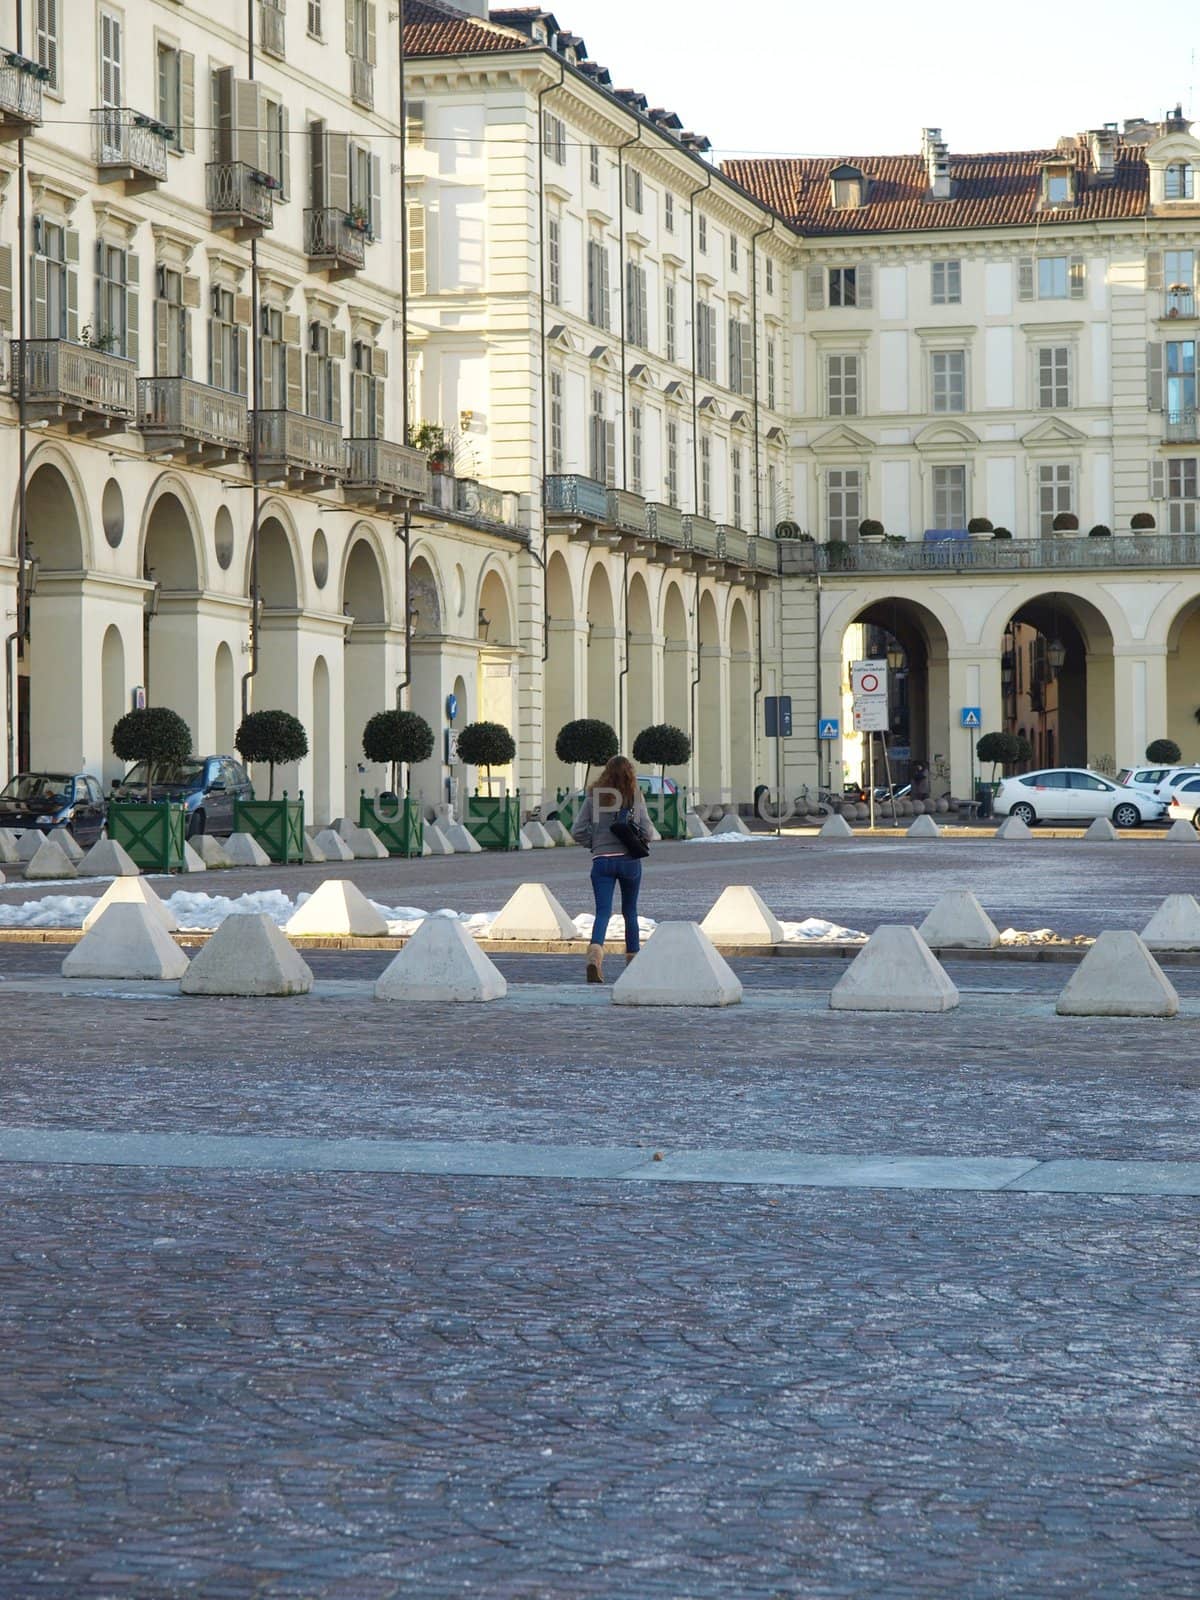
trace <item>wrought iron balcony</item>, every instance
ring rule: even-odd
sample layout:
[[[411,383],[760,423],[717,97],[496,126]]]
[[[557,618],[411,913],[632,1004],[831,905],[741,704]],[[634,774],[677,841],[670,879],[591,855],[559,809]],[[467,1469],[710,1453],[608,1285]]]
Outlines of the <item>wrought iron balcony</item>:
[[[342,481],[347,471],[343,437],[339,425],[288,410],[269,410],[256,413],[255,420],[258,476],[260,480],[282,479],[290,487],[305,489],[329,487]]]
[[[374,67],[370,62],[351,56],[351,96],[356,104],[367,109],[372,109],[374,105]]]
[[[610,525],[621,532],[644,534],[647,529],[647,518],[646,503],[642,496],[626,490],[609,489],[607,495],[608,506],[607,519]]]
[[[260,0],[258,9],[259,15],[259,33],[258,42],[262,51],[281,59],[285,57],[286,36],[285,29],[285,15],[282,0]]]
[[[306,209],[304,213],[305,250],[313,269],[328,271],[332,277],[340,277],[361,269],[365,263],[365,248],[370,236],[368,225],[339,208],[319,207]]]
[[[136,367],[132,361],[105,351],[60,339],[13,341],[13,363],[21,362],[27,411],[30,418],[64,426],[70,433],[99,434],[127,429],[135,415],[137,400]]]
[[[743,566],[749,564],[751,539],[744,531],[733,525],[724,524],[717,527],[718,545],[718,554],[727,562],[734,565]]]
[[[1200,534],[1138,534],[1093,538],[1065,538],[1053,535],[1037,539],[909,541],[893,545],[837,544],[831,547],[810,541],[784,540],[776,545],[783,573],[815,573],[852,577],[859,574],[1002,573],[1017,571],[1054,571],[1160,569],[1185,569],[1200,566]]]
[[[684,518],[678,508],[663,503],[650,501],[646,505],[647,531],[657,542],[681,549],[684,544]]]
[[[428,501],[430,476],[426,455],[422,452],[377,438],[347,438],[345,442],[346,472],[344,488],[347,499],[387,511],[402,509],[406,502]]]
[[[1199,437],[1197,427],[1198,414],[1196,410],[1169,410],[1165,415],[1165,423],[1164,438],[1166,443],[1195,443]]]
[[[249,442],[247,404],[244,397],[184,377],[139,378],[137,427],[153,451],[169,453],[191,462],[207,463],[239,458],[245,453]]]
[[[11,50],[0,50],[0,139],[20,138],[42,122],[42,108],[43,86],[48,74],[38,63]]]
[[[455,509],[458,515],[473,521],[511,528],[519,527],[519,498],[515,493],[498,489],[474,479],[454,478]]]
[[[685,548],[698,555],[709,558],[716,558],[718,554],[718,535],[716,523],[707,518],[696,515],[685,515],[683,519]]]
[[[1169,288],[1164,295],[1164,316],[1169,319],[1188,319],[1196,317],[1196,296],[1190,288]]]
[[[549,475],[545,481],[545,509],[547,516],[556,519],[573,518],[604,524],[608,517],[608,491],[605,485],[583,476],[574,474]]]
[[[96,162],[101,182],[123,181],[131,191],[136,192],[154,187],[165,180],[167,173],[167,159],[171,130],[153,118],[127,107],[101,107],[92,110]]]
[[[776,541],[766,536],[748,536],[748,565],[760,573],[778,574],[780,568],[780,547]]]
[[[248,238],[260,234],[272,225],[274,197],[280,186],[274,177],[240,161],[218,161],[208,163],[206,169],[207,204],[215,231],[231,231],[239,238]]]

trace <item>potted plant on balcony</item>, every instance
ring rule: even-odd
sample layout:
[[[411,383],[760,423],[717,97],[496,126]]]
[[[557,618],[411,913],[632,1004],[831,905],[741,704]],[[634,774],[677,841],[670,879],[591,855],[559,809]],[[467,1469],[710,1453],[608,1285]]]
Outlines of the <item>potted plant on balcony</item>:
[[[967,527],[968,537],[974,540],[981,540],[990,538],[994,532],[993,523],[986,517],[974,517],[969,520]]]
[[[1088,536],[1091,538],[1112,538],[1112,528],[1102,524],[1096,524],[1090,528]]]
[[[883,523],[875,519],[865,519],[860,522],[858,530],[860,541],[871,544],[881,544],[885,536],[885,529]]]
[[[1167,292],[1168,296],[1167,317],[1173,319],[1179,318],[1183,313],[1181,306],[1184,297],[1192,295],[1192,288],[1190,284],[1180,282],[1169,285]]]
[[[365,235],[370,232],[370,215],[368,209],[361,205],[354,205],[349,208],[344,219],[347,227],[356,232]]]
[[[89,322],[84,325],[80,333],[80,342],[83,346],[103,352],[108,353],[112,352],[117,342],[117,336],[114,331],[97,329]]]
[[[426,454],[430,471],[437,473],[444,473],[452,462],[452,453],[447,443],[442,425],[422,421],[410,431],[409,446]]]
[[[423,844],[423,819],[420,806],[406,793],[401,797],[398,787],[400,769],[428,759],[434,752],[435,736],[428,722],[418,714],[408,710],[394,709],[372,715],[363,730],[362,741],[364,755],[368,761],[390,766],[391,793],[374,797],[361,794],[359,823],[382,839],[391,855],[420,856]]]
[[[180,804],[172,805],[166,797],[154,802],[153,784],[191,756],[192,736],[186,721],[168,707],[154,706],[131,710],[118,720],[111,733],[111,746],[118,759],[129,764],[144,764],[146,776],[145,802],[110,799],[106,823],[109,837],[122,845],[139,866],[164,871],[178,870],[181,866],[186,824],[185,808]]]
[[[993,528],[992,535],[993,540],[1012,540],[1013,536],[1012,532],[1004,526]]]
[[[850,561],[852,547],[848,541],[840,539],[826,540],[825,546],[828,569],[838,569],[847,566]]]
[[[1060,512],[1054,518],[1052,524],[1052,531],[1057,534],[1063,534],[1069,537],[1079,537],[1079,520],[1076,514],[1069,512]]]
[[[1139,512],[1132,516],[1130,526],[1133,534],[1146,534],[1153,533],[1156,528],[1156,520],[1150,512]]]

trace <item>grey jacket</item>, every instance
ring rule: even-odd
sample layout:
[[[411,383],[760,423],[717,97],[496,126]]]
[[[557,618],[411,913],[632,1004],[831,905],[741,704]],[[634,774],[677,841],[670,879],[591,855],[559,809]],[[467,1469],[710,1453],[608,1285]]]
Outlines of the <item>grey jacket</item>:
[[[590,792],[585,798],[571,830],[576,841],[589,847],[593,855],[628,855],[626,847],[612,832],[610,824],[616,817],[619,807],[607,805],[595,806]],[[637,829],[643,841],[648,844],[652,838],[650,818],[643,798],[639,791],[629,819]]]

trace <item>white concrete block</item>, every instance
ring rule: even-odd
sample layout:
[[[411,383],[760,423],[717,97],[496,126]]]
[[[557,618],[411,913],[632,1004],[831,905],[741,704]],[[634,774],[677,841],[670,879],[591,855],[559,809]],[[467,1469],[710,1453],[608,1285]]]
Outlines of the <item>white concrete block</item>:
[[[134,904],[148,907],[158,918],[163,927],[169,932],[178,931],[178,923],[173,913],[164,903],[153,888],[140,876],[116,878],[84,918],[82,926],[85,932],[89,931],[108,908],[115,904]]]
[[[517,844],[519,850],[530,850],[534,848],[532,841],[526,836],[523,829],[518,829]]]
[[[207,864],[193,846],[191,842],[185,839],[182,852],[183,870],[188,873],[203,872],[207,870]]]
[[[749,835],[751,831],[740,816],[731,812],[724,816],[711,831],[714,835],[735,834],[744,836]]]
[[[730,944],[751,944],[772,945],[784,942],[784,930],[754,887],[732,885],[725,888],[699,926],[712,941]]]
[[[0,886],[4,885],[6,881],[5,877],[2,871],[0,871]]]
[[[423,837],[422,842],[421,853],[422,857],[432,856],[433,852],[427,839]]]
[[[354,852],[339,833],[331,828],[317,833],[315,843],[322,853],[325,860],[333,862],[354,860]]]
[[[1020,817],[1009,816],[1000,824],[995,833],[995,838],[1010,841],[1030,841],[1033,836],[1032,831]]]
[[[575,924],[545,884],[527,883],[521,885],[508,899],[491,926],[488,937],[494,940],[574,940],[579,937]]]
[[[960,994],[916,928],[905,925],[880,925],[830,993],[831,1009],[862,1011],[941,1012],[958,1007]]]
[[[551,837],[546,828],[541,822],[535,819],[531,819],[522,826],[522,834],[528,841],[531,847],[541,849],[551,849],[555,847],[555,842]]]
[[[1200,904],[1191,894],[1177,893],[1166,897],[1142,931],[1141,938],[1148,949],[1177,950],[1200,949]]]
[[[347,880],[331,879],[322,882],[310,898],[295,911],[285,926],[285,932],[289,935],[380,937],[387,934],[387,921],[355,885]]]
[[[21,831],[17,837],[16,848],[18,859],[24,862],[30,861],[44,842],[46,836],[40,829],[30,828]]]
[[[1100,934],[1062,991],[1056,1005],[1057,1014],[1067,1016],[1122,1017],[1173,1017],[1179,1010],[1178,994],[1139,935],[1131,930],[1107,930]]]
[[[1106,818],[1097,817],[1089,825],[1084,834],[1084,839],[1090,842],[1115,842],[1119,841],[1119,835],[1112,822]]]
[[[37,847],[32,857],[26,858],[25,873],[26,880],[49,880],[63,878],[72,878],[76,876],[76,867],[58,842],[52,838],[46,836]]]
[[[920,926],[918,931],[930,948],[993,948],[999,943],[999,931],[971,890],[959,889],[944,893]]]
[[[173,940],[152,908],[144,904],[125,902],[110,905],[65,959],[62,966],[63,976],[70,978],[98,978],[124,980],[157,980],[181,978],[188,968],[188,957]],[[117,880],[122,883],[137,883],[141,880]]]
[[[262,847],[249,833],[235,832],[229,836],[224,848],[226,854],[232,866],[249,866],[262,867],[271,865],[270,858]]]
[[[426,853],[439,856],[455,854],[455,850],[441,827],[437,823],[426,822],[424,826],[424,841]]]
[[[546,831],[557,846],[574,846],[576,842],[573,838],[569,830],[560,819],[554,818],[545,824]]]
[[[835,813],[830,815],[819,829],[818,836],[824,838],[842,839],[855,838],[854,832],[844,815]]]
[[[652,843],[657,842],[661,842],[662,837],[651,818],[649,821],[649,841]],[[568,837],[568,842],[573,843],[574,841]]]
[[[304,837],[303,848],[303,862],[310,864],[323,864],[328,860],[324,851],[317,843],[315,838],[306,833]]]
[[[335,832],[344,839],[347,844],[352,844],[352,834],[357,831],[359,825],[351,819],[343,816],[335,819],[330,825],[331,830]]]
[[[482,847],[463,823],[453,822],[443,830],[446,838],[455,852],[468,853],[478,853],[482,852]]]
[[[904,837],[915,840],[929,840],[942,838],[942,830],[930,814],[919,814],[905,832]]]
[[[693,839],[707,837],[711,834],[707,825],[695,810],[689,810],[685,817],[688,838]]]
[[[198,834],[191,840],[193,846],[204,862],[208,871],[228,868],[233,865],[228,856],[223,845],[216,837],[205,834]]]
[[[659,923],[652,937],[619,977],[611,992],[614,1004],[644,1006],[724,1007],[742,1002],[742,985],[698,923],[670,921]]]
[[[72,862],[78,864],[83,858],[85,853],[76,841],[69,829],[64,826],[55,828],[50,831],[49,837],[59,844]]]
[[[380,976],[375,987],[376,998],[385,1001],[467,1003],[499,1000],[507,994],[507,985],[503,976],[457,919],[436,916],[424,919],[417,931]]]
[[[1190,822],[1180,818],[1173,821],[1164,836],[1168,842],[1177,843],[1188,843],[1195,844],[1200,843],[1200,833]],[[4,856],[0,855],[0,861]]]
[[[10,865],[19,863],[22,859],[19,853],[19,835],[14,830],[6,829],[0,829],[0,864]]]
[[[195,956],[181,983],[181,993],[203,995],[257,997],[280,997],[307,993],[312,989],[313,973],[270,916],[263,913],[230,915]]]
[[[140,877],[140,869],[120,843],[107,839],[100,839],[84,856],[77,869],[80,877],[98,877],[102,876],[121,877]]]
[[[357,827],[341,835],[356,859],[389,859],[389,853],[386,846],[377,834],[366,828]]]

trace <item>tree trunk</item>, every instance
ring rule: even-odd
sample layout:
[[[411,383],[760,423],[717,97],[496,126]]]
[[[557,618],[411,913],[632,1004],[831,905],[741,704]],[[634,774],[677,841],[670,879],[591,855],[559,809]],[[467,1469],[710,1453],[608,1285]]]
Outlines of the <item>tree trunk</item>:
[[[273,800],[274,762],[269,763],[269,788],[268,801]]]

